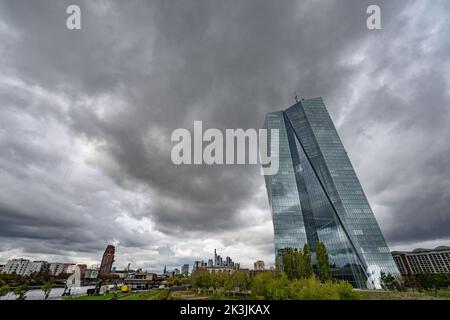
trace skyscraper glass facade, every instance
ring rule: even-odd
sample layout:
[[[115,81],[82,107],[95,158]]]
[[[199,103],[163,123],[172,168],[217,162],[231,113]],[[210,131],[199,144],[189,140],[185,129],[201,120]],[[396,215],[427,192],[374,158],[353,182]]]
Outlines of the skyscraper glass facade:
[[[395,274],[399,273],[376,220],[333,123],[321,98],[300,101],[286,110],[267,114],[264,125],[268,129],[269,145],[271,129],[279,129],[279,172],[272,176],[266,176],[266,183],[273,219],[276,257],[279,264],[283,248],[303,248],[304,244],[309,243],[315,265],[315,245],[319,241],[324,243],[328,251],[331,270],[334,278],[343,279],[360,288],[379,288],[379,277],[381,272]]]

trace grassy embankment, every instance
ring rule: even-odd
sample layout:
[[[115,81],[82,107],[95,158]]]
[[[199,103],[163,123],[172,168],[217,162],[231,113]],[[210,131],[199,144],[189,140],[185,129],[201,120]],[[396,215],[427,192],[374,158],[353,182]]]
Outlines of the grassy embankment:
[[[165,298],[167,294],[166,290],[160,291],[162,290],[153,290],[151,291],[142,292],[122,293],[117,293],[116,300],[157,300]],[[68,300],[114,300],[116,294],[112,293],[106,293],[101,295],[95,296],[88,296],[72,297],[66,299]]]

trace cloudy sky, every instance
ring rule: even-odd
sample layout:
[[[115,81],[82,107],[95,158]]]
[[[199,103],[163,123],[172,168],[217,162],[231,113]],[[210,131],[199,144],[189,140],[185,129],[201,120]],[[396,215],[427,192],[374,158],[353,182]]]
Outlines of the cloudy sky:
[[[0,0],[0,263],[16,256],[64,262],[99,263],[105,246],[110,243],[116,244],[116,266],[123,267],[128,263],[156,271],[211,257],[214,248],[249,267],[257,258],[273,264],[273,230],[264,182],[257,166],[174,166],[170,159],[172,131],[177,128],[192,128],[194,120],[202,120],[204,128],[260,128],[266,113],[291,106],[295,94],[305,97],[323,97],[391,249],[407,249],[450,244],[450,1],[420,1],[302,0],[290,1],[247,0],[215,1],[208,0],[114,1]],[[81,31],[69,31],[66,27],[66,6],[77,3],[81,8]],[[368,30],[366,9],[370,3],[381,6],[382,30]]]

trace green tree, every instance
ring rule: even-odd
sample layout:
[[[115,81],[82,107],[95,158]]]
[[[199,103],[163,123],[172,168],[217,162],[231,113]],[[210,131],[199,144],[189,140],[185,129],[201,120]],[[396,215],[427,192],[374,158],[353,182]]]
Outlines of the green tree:
[[[211,274],[211,286],[216,290],[225,288],[230,276],[225,272],[215,272]]]
[[[355,300],[360,299],[360,295],[354,291],[351,285],[347,282],[334,282],[328,281],[323,284],[320,283],[314,275],[308,279],[301,279],[292,281],[289,286],[289,299],[308,300]]]
[[[257,274],[253,279],[251,284],[251,288],[252,294],[255,298],[260,299],[265,299],[268,295],[269,297],[269,284],[273,279],[274,277],[272,273],[268,272],[262,272],[264,273]]]
[[[208,289],[213,285],[212,280],[212,278],[209,272],[205,270],[197,270],[192,273],[191,278],[191,283],[193,287],[198,289],[201,290]]]
[[[0,279],[0,298],[8,294],[9,290],[9,286],[8,285],[4,280]]]
[[[16,300],[25,300],[25,295],[28,290],[28,284],[26,283],[20,285],[14,289],[14,293],[16,296]]]
[[[44,299],[47,300],[51,291],[53,287],[53,280],[49,279],[42,287],[42,289],[45,295]]]
[[[306,278],[310,278],[313,274],[313,270],[311,260],[311,255],[308,244],[306,242],[303,248],[303,253],[305,269],[304,271],[305,275],[304,277]]]
[[[444,273],[436,274],[426,273],[418,276],[417,280],[421,288],[425,289],[426,290],[444,288],[449,288],[450,286],[450,273]]]
[[[287,276],[290,280],[294,279],[294,254],[292,249],[291,248],[287,248],[283,251],[282,258],[282,269],[283,271]]]
[[[306,276],[305,260],[302,251],[300,250],[295,249],[294,252],[294,270],[293,279],[298,279],[305,278]]]
[[[394,278],[390,273],[386,274],[386,273],[382,271],[380,274],[380,283],[383,289],[386,290],[392,290],[394,286]]]
[[[250,281],[248,276],[245,272],[241,271],[235,271],[231,276],[230,281],[232,290],[236,290],[240,292],[249,290],[250,286]]]
[[[296,279],[307,278],[311,276],[312,272],[310,261],[310,257],[308,254],[307,258],[301,250],[288,248],[284,250],[282,258],[283,264],[283,271],[291,281]],[[308,252],[309,254],[309,250],[307,248]]]
[[[319,240],[316,244],[316,248],[317,260],[319,275],[321,281],[324,282],[331,280],[331,274],[328,255],[327,252],[325,245],[321,242]]]
[[[282,300],[289,298],[289,280],[285,272],[275,277],[271,272],[265,272],[255,276],[251,284],[252,295],[257,299]]]
[[[332,285],[337,293],[338,296],[340,300],[357,300],[361,299],[361,295],[358,292],[354,291],[352,286],[350,283],[343,281],[339,281],[341,282],[333,283]]]

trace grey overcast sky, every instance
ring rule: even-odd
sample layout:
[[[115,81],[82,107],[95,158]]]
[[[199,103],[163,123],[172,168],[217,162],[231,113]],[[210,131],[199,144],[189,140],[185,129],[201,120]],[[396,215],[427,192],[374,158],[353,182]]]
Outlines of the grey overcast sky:
[[[266,113],[291,106],[295,94],[305,97],[323,96],[391,250],[450,245],[450,1],[306,0],[290,1],[247,0],[215,1],[208,0],[114,1],[0,0],[0,263],[16,257],[64,262],[99,263],[106,244],[116,244],[116,265],[123,268],[129,261],[134,266],[160,272],[166,263],[171,268],[212,256],[214,248],[249,267],[257,258],[273,264],[273,230],[264,182],[257,166],[174,166],[170,159],[172,131],[177,128],[192,128],[194,120],[202,120],[205,128],[260,128]],[[77,3],[81,8],[81,31],[66,30],[66,6]],[[367,30],[366,9],[370,3],[381,6],[382,30]]]

